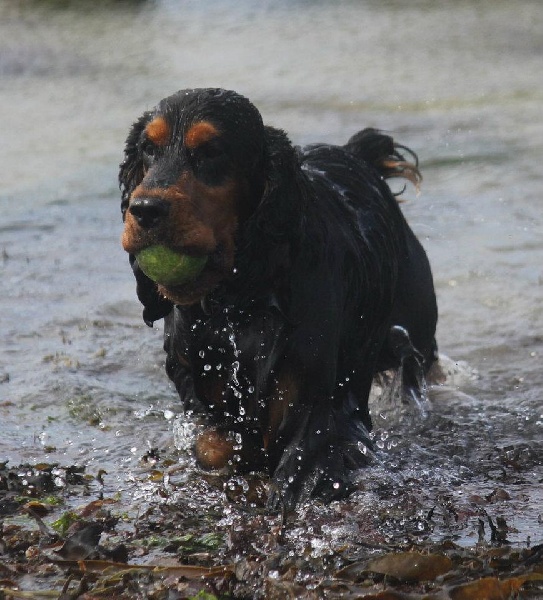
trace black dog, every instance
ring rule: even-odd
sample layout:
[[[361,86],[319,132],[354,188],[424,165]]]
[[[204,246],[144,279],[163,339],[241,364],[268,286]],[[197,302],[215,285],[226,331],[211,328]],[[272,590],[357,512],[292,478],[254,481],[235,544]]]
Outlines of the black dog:
[[[273,478],[271,506],[282,502],[289,508],[313,495],[328,500],[345,495],[350,490],[349,471],[366,464],[369,428],[368,398],[374,374],[401,366],[405,393],[418,395],[427,370],[436,359],[435,331],[437,311],[431,271],[425,252],[410,229],[385,179],[402,176],[417,184],[420,176],[416,165],[406,161],[399,150],[414,154],[377,130],[366,129],[353,136],[345,146],[315,145],[302,149],[293,147],[283,131],[264,126],[258,110],[245,98],[233,92],[216,89],[183,90],[167,98],[135,123],[128,137],[120,175],[124,229],[122,244],[130,256],[146,324],[164,317],[168,375],[174,382],[186,408],[205,415],[209,427],[196,441],[196,455],[203,468],[218,468],[229,465],[243,471],[265,468]],[[140,250],[158,243],[193,257],[208,257],[204,270],[187,284],[167,286],[154,284],[140,269],[135,256]]]

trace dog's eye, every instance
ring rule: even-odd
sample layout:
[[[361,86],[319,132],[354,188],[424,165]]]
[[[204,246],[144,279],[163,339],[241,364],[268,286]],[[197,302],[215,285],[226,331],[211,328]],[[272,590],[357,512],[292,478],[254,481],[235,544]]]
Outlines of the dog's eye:
[[[202,144],[197,148],[193,152],[194,157],[199,161],[216,159],[220,157],[225,153],[221,147],[218,143],[210,142],[206,143]]]
[[[157,149],[155,145],[149,140],[145,140],[142,144],[141,146],[141,150],[145,158],[151,159],[155,156]]]
[[[201,144],[195,148],[188,151],[188,158],[195,174],[202,181],[210,185],[220,185],[228,175],[230,168],[230,163],[228,159],[228,155],[218,141],[214,140]]]

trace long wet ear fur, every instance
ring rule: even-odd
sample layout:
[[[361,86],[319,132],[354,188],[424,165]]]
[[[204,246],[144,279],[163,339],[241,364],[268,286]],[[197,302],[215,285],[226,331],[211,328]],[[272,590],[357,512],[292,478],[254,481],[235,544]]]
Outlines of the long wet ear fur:
[[[138,145],[142,133],[150,118],[151,113],[145,112],[133,126],[126,141],[125,152],[125,157],[119,168],[119,183],[122,196],[121,208],[124,221],[131,194],[144,177],[143,163]],[[134,256],[129,254],[129,259],[137,284],[136,290],[138,298],[143,305],[143,321],[152,328],[153,322],[166,316],[172,310],[173,304],[158,293],[157,285],[142,272]]]
[[[236,263],[240,278],[250,282],[253,287],[253,294],[260,281],[265,287],[277,274],[279,270],[288,270],[289,247],[299,239],[305,200],[303,192],[304,188],[297,151],[283,131],[265,126],[265,150],[262,164],[258,166],[264,181],[259,187],[261,196],[256,200],[252,214],[243,224],[238,238]]]
[[[149,327],[153,326],[154,321],[161,319],[168,315],[171,311],[173,307],[173,303],[158,293],[157,284],[148,278],[140,269],[136,259],[133,255],[129,255],[129,260],[137,283],[136,290],[138,298],[144,307],[142,315],[143,320]]]
[[[287,136],[283,131],[270,127],[265,127],[266,143],[268,162],[267,177],[266,184],[257,214],[261,227],[266,227],[273,237],[288,238],[299,233],[300,220],[304,210],[304,199],[300,163],[297,149],[293,147]]]
[[[151,117],[151,112],[145,112],[134,124],[131,129],[126,141],[124,153],[124,159],[119,168],[119,186],[121,190],[122,197],[121,206],[123,221],[128,207],[130,197],[133,191],[141,181],[144,175],[143,161],[138,144],[142,134]]]

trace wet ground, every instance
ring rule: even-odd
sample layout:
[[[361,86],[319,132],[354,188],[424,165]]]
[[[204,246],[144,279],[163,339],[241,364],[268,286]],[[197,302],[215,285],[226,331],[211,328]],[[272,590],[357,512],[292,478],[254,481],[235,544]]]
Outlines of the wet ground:
[[[455,582],[542,570],[537,548],[543,541],[543,308],[542,116],[543,6],[540,2],[280,2],[97,2],[12,2],[0,0],[0,162],[2,166],[0,229],[0,416],[1,508],[0,578],[27,590],[61,590],[65,569],[48,574],[38,551],[49,539],[23,506],[34,493],[42,503],[48,494],[63,501],[42,518],[50,534],[56,518],[102,497],[108,501],[106,515],[90,509],[90,520],[104,528],[100,538],[91,537],[89,556],[115,562],[109,553],[124,544],[131,564],[231,565],[224,585],[191,579],[188,591],[161,597],[189,597],[205,587],[211,593],[288,597],[348,593],[336,582],[346,580],[358,596],[368,571],[341,572],[346,566],[412,548],[453,558]],[[312,503],[287,520],[263,514],[239,493],[248,484],[199,475],[190,456],[191,429],[164,374],[160,326],[151,331],[142,323],[131,274],[119,241],[121,226],[116,174],[127,129],[140,113],[177,88],[200,86],[226,86],[248,95],[262,111],[266,122],[286,129],[295,143],[342,142],[363,126],[381,127],[418,152],[424,179],[420,197],[408,190],[403,210],[428,251],[433,266],[440,309],[438,339],[448,379],[431,389],[425,417],[417,409],[404,414],[377,401],[373,408],[378,461],[358,476],[359,489],[350,500],[325,507]],[[27,475],[50,471],[57,464],[50,489],[28,490]],[[67,473],[74,464],[84,469],[84,481],[71,480]],[[432,594],[453,583],[428,577]],[[522,582],[521,597],[531,597],[534,582]],[[412,585],[401,593],[423,594],[423,584]],[[491,567],[490,552],[500,553],[501,567]],[[32,563],[37,567],[31,578],[20,573]],[[185,582],[179,572],[166,575]],[[74,534],[60,529],[62,540]]]

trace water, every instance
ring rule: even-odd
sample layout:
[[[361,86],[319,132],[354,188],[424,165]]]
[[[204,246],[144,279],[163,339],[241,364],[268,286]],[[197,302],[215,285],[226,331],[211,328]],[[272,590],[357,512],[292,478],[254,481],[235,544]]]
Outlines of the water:
[[[103,467],[111,474],[110,487],[130,489],[130,475],[148,448],[172,446],[180,407],[164,373],[160,328],[151,330],[142,324],[131,273],[119,242],[121,227],[116,173],[128,127],[142,111],[179,88],[222,85],[248,95],[262,111],[265,121],[287,130],[295,143],[342,142],[363,126],[383,127],[419,153],[424,179],[420,197],[409,191],[403,209],[428,251],[433,266],[440,309],[438,340],[442,353],[466,364],[431,392],[429,415],[424,421],[408,415],[391,424],[376,417],[380,462],[360,476],[360,490],[347,506],[358,515],[390,510],[390,531],[429,526],[421,510],[434,508],[433,528],[473,543],[473,523],[484,508],[491,517],[505,514],[514,542],[542,541],[543,379],[542,238],[543,88],[543,6],[540,2],[485,0],[476,2],[382,1],[261,2],[181,1],[77,3],[0,0],[0,162],[2,169],[0,236],[2,291],[0,298],[0,460],[86,464],[92,473]],[[410,518],[398,516],[411,513],[396,498],[414,505]],[[501,499],[498,489],[506,489],[509,499]]]

